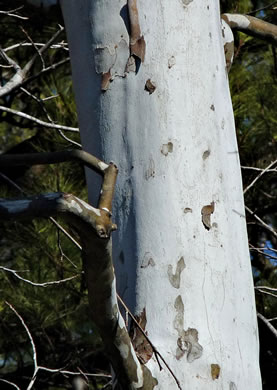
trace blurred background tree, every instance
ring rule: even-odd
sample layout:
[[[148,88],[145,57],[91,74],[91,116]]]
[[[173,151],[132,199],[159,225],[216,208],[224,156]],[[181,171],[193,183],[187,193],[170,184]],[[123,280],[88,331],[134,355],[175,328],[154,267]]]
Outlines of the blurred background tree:
[[[277,56],[276,47],[255,38],[236,32],[235,37],[235,59],[229,75],[239,148],[244,188],[248,187],[258,174],[277,158],[277,114],[276,110],[277,98]],[[276,164],[245,193],[245,205],[264,221],[272,230],[267,229],[252,215],[246,211],[249,241],[256,295],[257,311],[270,320],[270,324],[277,329],[277,297],[276,290],[270,290],[277,288],[277,233],[277,173]],[[277,381],[277,338],[265,323],[259,317],[260,349],[260,359],[264,390],[275,389]],[[247,13],[262,19],[270,23],[277,24],[277,1],[237,1],[221,1],[222,7],[222,12],[237,13]],[[268,288],[259,288],[264,285]]]
[[[73,373],[104,373],[109,369],[101,348],[101,341],[88,319],[87,293],[82,275],[82,264],[78,247],[59,230],[55,224],[44,220],[36,220],[28,223],[0,223],[0,288],[1,292],[0,311],[0,378],[14,383],[21,388],[27,388],[33,372],[33,353],[28,336],[19,319],[4,301],[11,303],[24,320],[32,335],[37,351],[39,365],[54,369],[62,368],[64,373],[40,371],[33,389],[63,389],[72,388]],[[235,33],[235,60],[229,75],[239,147],[244,187],[248,187],[257,175],[276,159],[277,123],[277,63],[276,48],[264,42],[241,33]],[[38,55],[25,83],[0,99],[0,105],[32,116],[46,122],[72,127],[78,126],[65,33],[61,32],[57,39],[42,55]],[[277,279],[276,275],[277,253],[277,218],[276,213],[277,201],[276,163],[245,193],[245,203],[253,213],[247,212],[247,220],[251,258],[256,292],[257,310],[276,330],[277,318]],[[5,86],[15,71],[6,55],[22,68],[58,30],[63,23],[59,8],[55,5],[45,12],[22,0],[0,1],[0,33],[1,39],[0,78],[1,86]],[[23,167],[0,170],[0,197],[18,197],[22,191],[27,195],[53,191],[70,192],[87,201],[84,173],[81,164],[76,162],[56,165]],[[77,133],[46,128],[26,118],[0,110],[0,148],[2,153],[26,153],[61,150],[75,147],[80,141]],[[267,324],[259,318],[261,353],[261,366],[264,390],[275,390],[277,381],[277,338]],[[277,1],[221,0],[221,12],[248,13],[277,25]],[[99,389],[109,382],[109,377],[86,376],[90,389]],[[59,283],[43,286],[35,286],[17,277],[39,284],[55,281]],[[1,389],[11,388],[10,384],[2,381]],[[255,216],[261,218],[267,226],[263,225]],[[17,274],[7,270],[17,270]],[[71,230],[70,235],[76,238]]]

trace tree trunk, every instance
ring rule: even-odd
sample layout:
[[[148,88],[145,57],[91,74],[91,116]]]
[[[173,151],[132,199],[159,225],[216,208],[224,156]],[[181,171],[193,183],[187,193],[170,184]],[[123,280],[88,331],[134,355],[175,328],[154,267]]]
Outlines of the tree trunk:
[[[218,2],[183,0],[159,1],[127,0],[61,0],[70,49],[73,77],[82,141],[85,150],[107,162],[114,161],[119,169],[114,205],[114,219],[119,229],[113,236],[113,253],[119,294],[145,325],[148,336],[175,374],[183,390],[222,389],[227,390],[262,389],[258,361],[258,337],[253,286],[248,248],[239,159],[224,55]],[[177,385],[166,367],[160,371],[157,359],[139,340],[139,335],[134,341],[137,352],[158,381],[157,389],[176,389]],[[96,204],[95,178],[92,173],[87,175],[90,202]]]

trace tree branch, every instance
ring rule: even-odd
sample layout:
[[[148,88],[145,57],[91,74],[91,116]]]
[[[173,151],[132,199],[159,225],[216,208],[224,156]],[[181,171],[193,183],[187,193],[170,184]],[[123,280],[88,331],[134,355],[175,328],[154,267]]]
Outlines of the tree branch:
[[[277,331],[273,325],[271,325],[271,324],[262,314],[258,313],[257,314],[258,318],[263,321],[270,330],[275,337],[276,339],[277,337]]]
[[[266,41],[276,46],[277,46],[277,26],[260,19],[251,16],[239,14],[226,14],[228,13],[222,15],[222,19],[234,30],[240,31],[248,35],[256,37]]]
[[[69,131],[74,132],[79,132],[79,129],[77,128],[70,127],[56,124],[48,122],[43,121],[35,117],[29,115],[25,113],[8,108],[4,106],[0,106],[0,111],[7,112],[18,116],[29,120],[34,122],[41,126],[49,128],[53,128],[59,130]]]
[[[250,209],[246,206],[245,205],[245,209],[260,223],[264,228],[270,232],[277,238],[277,232],[267,224],[258,216]]]
[[[111,221],[112,200],[117,173],[117,167],[112,163],[105,168],[101,197],[99,201],[99,208],[94,208],[71,194],[57,193],[52,193],[16,200],[8,200],[4,199],[0,201],[0,216],[2,220],[31,218],[58,215],[72,225],[79,235],[82,246],[82,254],[88,290],[89,304],[93,320],[98,329],[103,341],[106,350],[117,376],[120,389],[129,390],[134,390],[138,388],[150,390],[156,385],[156,381],[146,367],[141,365],[136,355],[123,319],[119,310],[116,293],[116,285],[112,257],[111,232],[117,228]]]
[[[76,149],[71,150],[67,150],[54,152],[49,152],[18,154],[4,154],[0,155],[0,167],[23,166],[29,165],[44,164],[53,164],[76,160],[79,161],[99,174],[103,176],[107,173],[107,170],[110,166],[92,155],[82,150]],[[109,170],[109,171],[113,168],[110,168]]]
[[[63,31],[65,29],[62,27],[60,27],[60,30],[56,32],[50,40],[40,49],[37,52],[31,59],[31,60],[27,62],[23,69],[5,54],[3,54],[3,50],[0,51],[2,55],[9,64],[13,66],[16,72],[12,77],[4,86],[0,87],[0,98],[12,93],[16,89],[22,85],[28,74],[32,68],[38,56],[41,56],[43,52],[47,50]]]
[[[272,162],[256,176],[256,178],[244,189],[243,193],[245,196],[245,194],[257,181],[258,180],[267,172],[277,163],[277,160],[276,160]]]

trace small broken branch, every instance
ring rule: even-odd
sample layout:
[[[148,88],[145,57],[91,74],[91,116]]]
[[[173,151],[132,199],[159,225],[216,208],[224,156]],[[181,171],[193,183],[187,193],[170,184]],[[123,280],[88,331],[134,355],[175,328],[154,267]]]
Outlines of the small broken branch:
[[[224,21],[230,26],[232,30],[236,30],[244,33],[248,35],[256,37],[266,41],[276,46],[277,46],[277,26],[260,19],[256,18],[252,16],[239,14],[230,14],[226,13],[221,16]]]
[[[18,273],[24,271],[19,271],[7,268],[8,267],[0,266],[0,270],[2,270],[6,272],[10,272],[11,273],[20,280],[23,281],[28,284],[38,287],[46,287],[48,286],[60,284],[74,279],[80,276],[79,274],[63,279],[48,282],[40,283],[33,282],[20,276]]]

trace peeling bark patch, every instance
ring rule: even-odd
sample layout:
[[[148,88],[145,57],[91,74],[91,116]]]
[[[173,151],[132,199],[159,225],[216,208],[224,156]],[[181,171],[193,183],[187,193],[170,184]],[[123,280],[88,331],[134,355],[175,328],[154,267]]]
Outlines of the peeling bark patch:
[[[176,267],[176,271],[174,275],[173,273],[173,269],[172,265],[168,265],[168,269],[167,273],[169,278],[169,280],[172,286],[177,289],[180,288],[180,283],[181,273],[185,268],[185,264],[184,259],[185,258],[181,257],[178,262]]]
[[[134,57],[130,56],[132,57],[129,57],[126,65],[126,73],[132,72],[136,72],[136,63]]]
[[[145,84],[145,88],[144,89],[151,94],[155,91],[156,87],[154,83],[149,79],[148,79]]]
[[[171,142],[166,143],[168,144],[163,144],[161,149],[161,153],[165,156],[169,155],[168,154],[168,153],[172,153],[173,151],[173,143]]]
[[[95,47],[94,52],[95,70],[97,74],[102,74],[101,86],[101,90],[105,91],[109,88],[110,82],[116,77],[126,77],[126,63],[129,56],[129,48],[127,42],[122,38],[119,43],[113,45],[102,47]]]
[[[137,0],[128,0],[127,2],[128,6],[128,10],[130,23],[130,32],[131,30],[130,39],[130,54],[131,56],[135,56],[140,59],[141,62],[144,62],[145,54],[145,48],[146,46],[144,38],[141,34],[137,4]]]
[[[184,213],[192,213],[192,209],[187,207],[187,208],[184,209]]]
[[[230,42],[225,43],[224,48],[225,57],[226,65],[227,72],[229,72],[231,68],[233,62],[234,54],[234,41]]]
[[[178,351],[179,353],[179,359],[185,354],[183,353],[187,353],[187,360],[190,364],[191,363],[202,356],[203,350],[202,346],[198,343],[198,332],[197,330],[189,327],[187,331],[183,330],[182,335],[178,338],[177,343],[179,350],[176,351],[176,358],[178,355]]]
[[[220,366],[217,364],[211,364],[211,375],[213,380],[218,379],[220,375]]]
[[[171,56],[168,61],[168,68],[170,69],[176,64],[176,60],[174,56]]]
[[[209,157],[211,152],[210,151],[209,149],[205,151],[202,156],[203,160],[205,160]]]
[[[101,86],[101,90],[103,91],[107,91],[109,87],[112,76],[111,77],[111,72],[109,71],[107,72],[102,74]]]
[[[133,322],[131,326],[130,333],[131,340],[135,350],[137,356],[140,361],[144,364],[151,358],[153,354],[153,350],[151,346],[142,333],[137,327],[135,323]],[[147,320],[145,307],[142,312],[137,316],[135,316],[136,319],[139,324],[144,331],[145,331]]]
[[[116,55],[115,50],[111,50],[110,48],[106,47],[97,47],[94,51],[95,70],[97,74],[104,74],[110,71],[114,64],[116,59]]]
[[[155,177],[155,164],[153,159],[151,158],[150,157],[149,166],[147,170],[146,169],[145,176],[146,180],[150,180],[148,179],[153,178]]]
[[[227,14],[223,14],[222,17],[230,26],[232,28],[239,27],[245,29],[247,29],[249,26],[251,22],[250,21],[245,15],[241,15],[235,14],[237,15]]]
[[[177,330],[178,334],[176,354],[176,358],[179,360],[187,353],[187,361],[190,363],[196,359],[200,358],[203,352],[203,347],[199,344],[198,339],[198,331],[192,328],[188,328],[185,332],[184,327],[184,320],[183,322],[184,314],[184,305],[182,299],[180,294],[176,299],[174,305],[175,310],[176,309],[177,313],[174,320],[173,325],[176,330]]]
[[[212,226],[211,223],[211,214],[213,214],[215,207],[214,201],[213,203],[212,201],[210,205],[203,206],[201,211],[202,217],[202,222],[204,226],[207,230],[210,230]]]
[[[155,267],[153,266],[155,266],[155,262],[150,252],[146,252],[143,259],[141,266],[141,268],[147,268],[149,266]]]

